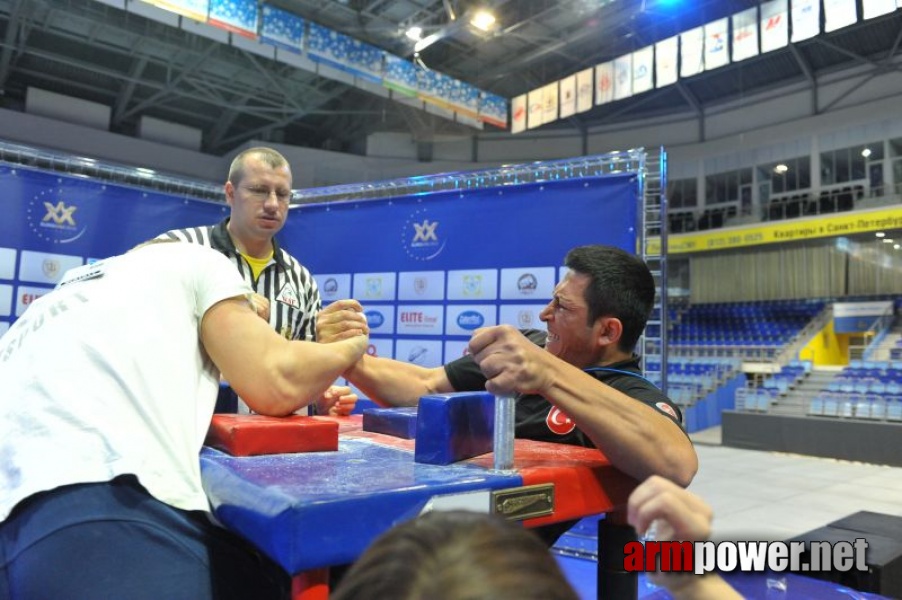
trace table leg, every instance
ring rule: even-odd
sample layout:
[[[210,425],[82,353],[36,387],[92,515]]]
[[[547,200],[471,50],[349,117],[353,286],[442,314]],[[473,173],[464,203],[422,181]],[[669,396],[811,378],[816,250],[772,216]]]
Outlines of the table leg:
[[[626,523],[624,511],[616,511],[607,514],[605,518],[599,521],[598,530],[598,553],[597,596],[598,600],[636,600],[638,595],[638,573],[624,571],[624,549],[627,543],[638,539],[634,529]]]
[[[292,579],[292,585],[291,596],[292,600],[327,600],[329,595],[329,568],[322,568],[306,571],[295,575]]]

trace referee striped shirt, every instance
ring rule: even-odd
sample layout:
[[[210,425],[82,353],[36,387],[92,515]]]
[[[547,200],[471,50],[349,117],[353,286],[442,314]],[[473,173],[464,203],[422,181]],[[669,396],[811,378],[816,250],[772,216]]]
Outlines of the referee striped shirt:
[[[273,242],[273,257],[255,282],[252,270],[246,259],[237,250],[226,228],[229,218],[216,225],[171,230],[162,234],[157,238],[167,238],[207,246],[219,251],[233,262],[241,275],[254,291],[268,299],[270,303],[270,323],[274,330],[287,339],[313,341],[315,337],[315,318],[322,305],[320,294],[315,281],[307,269],[286,251],[281,248],[274,237]]]

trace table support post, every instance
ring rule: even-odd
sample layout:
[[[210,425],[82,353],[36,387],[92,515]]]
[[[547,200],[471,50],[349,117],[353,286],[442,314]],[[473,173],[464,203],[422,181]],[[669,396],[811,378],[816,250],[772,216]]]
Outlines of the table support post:
[[[494,433],[493,444],[494,461],[493,468],[497,471],[505,471],[512,470],[514,466],[515,407],[514,395],[495,395],[495,402]]]
[[[636,600],[638,596],[638,574],[634,572],[628,572],[624,570],[624,548],[628,542],[637,541],[637,535],[634,529],[625,522],[625,514],[619,511],[608,514],[604,519],[599,520],[598,529],[598,551],[597,596],[598,600]]]

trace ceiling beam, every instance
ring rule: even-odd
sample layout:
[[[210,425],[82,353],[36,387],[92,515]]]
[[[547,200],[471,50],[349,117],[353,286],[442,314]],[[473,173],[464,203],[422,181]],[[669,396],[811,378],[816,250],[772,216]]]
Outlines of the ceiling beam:
[[[127,107],[133,96],[139,80],[149,60],[144,56],[136,58],[132,63],[129,71],[128,78],[118,95],[113,106],[112,125],[120,125],[124,120],[123,116]]]
[[[4,88],[7,79],[9,75],[14,50],[20,50],[24,47],[27,34],[25,27],[25,20],[23,14],[26,0],[14,0],[10,10],[9,17],[7,21],[2,50],[0,53],[0,91]],[[18,40],[16,38],[18,33],[20,33]]]
[[[819,114],[818,99],[818,84],[816,74],[805,58],[801,53],[795,44],[789,44],[789,48],[790,52],[803,73],[810,86],[811,94],[811,107],[810,111],[812,116]]]

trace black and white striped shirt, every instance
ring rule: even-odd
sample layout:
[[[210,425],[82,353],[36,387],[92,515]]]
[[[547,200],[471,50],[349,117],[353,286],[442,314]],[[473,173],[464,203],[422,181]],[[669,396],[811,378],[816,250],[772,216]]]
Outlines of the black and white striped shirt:
[[[270,323],[274,330],[287,339],[311,341],[315,339],[315,318],[322,305],[320,294],[315,281],[307,269],[273,240],[274,255],[255,282],[251,267],[237,250],[226,228],[228,218],[217,225],[171,230],[162,234],[157,238],[169,238],[207,246],[219,251],[232,261],[245,281],[259,294],[267,298],[270,303]]]

